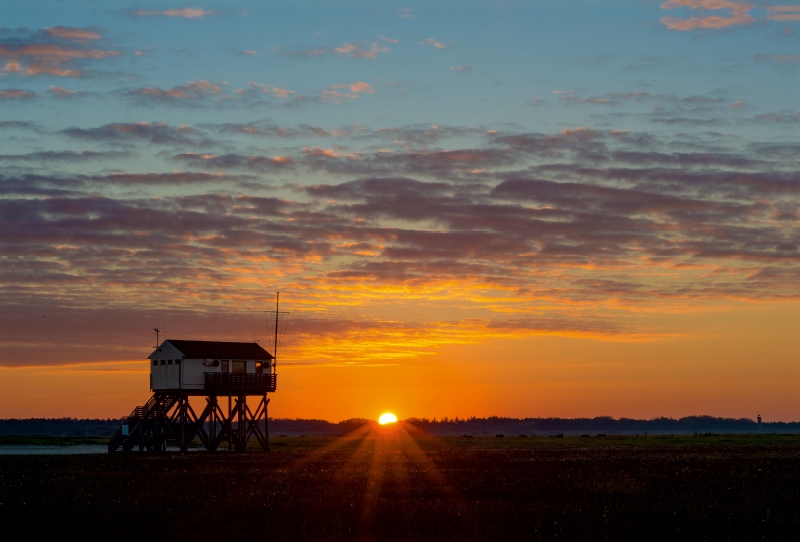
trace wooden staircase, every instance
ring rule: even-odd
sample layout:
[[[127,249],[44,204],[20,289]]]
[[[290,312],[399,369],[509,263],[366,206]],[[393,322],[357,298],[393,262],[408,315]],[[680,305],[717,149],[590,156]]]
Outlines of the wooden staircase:
[[[145,405],[136,407],[123,424],[114,434],[108,444],[109,453],[120,451],[131,451],[134,446],[143,444],[148,437],[152,437],[157,428],[159,419],[169,420],[168,414],[178,401],[176,396],[155,393]],[[123,434],[123,426],[128,427],[128,435]]]

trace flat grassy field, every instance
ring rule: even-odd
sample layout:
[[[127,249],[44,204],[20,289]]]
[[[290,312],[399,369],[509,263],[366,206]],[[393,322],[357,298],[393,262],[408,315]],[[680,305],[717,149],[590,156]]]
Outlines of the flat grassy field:
[[[231,538],[334,540],[539,540],[800,540],[800,435],[746,435],[692,436],[523,438],[517,437],[434,438],[402,427],[393,432],[366,431],[363,437],[273,437],[271,452],[226,453],[79,455],[57,456],[0,456],[0,539],[219,540]]]

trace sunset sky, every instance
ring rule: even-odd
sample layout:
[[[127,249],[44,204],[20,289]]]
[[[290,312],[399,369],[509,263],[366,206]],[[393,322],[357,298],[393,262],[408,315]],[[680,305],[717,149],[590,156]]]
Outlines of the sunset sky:
[[[800,101],[800,5],[709,0],[436,1],[426,3],[289,1],[191,3],[4,0],[0,33],[0,417],[121,417],[149,399],[147,360],[159,325],[174,339],[270,341],[264,311],[273,309],[276,290],[289,317],[285,349],[278,353],[278,391],[271,397],[270,416],[339,419],[395,412],[401,419],[413,416],[678,416],[702,414],[790,421],[800,419]]]

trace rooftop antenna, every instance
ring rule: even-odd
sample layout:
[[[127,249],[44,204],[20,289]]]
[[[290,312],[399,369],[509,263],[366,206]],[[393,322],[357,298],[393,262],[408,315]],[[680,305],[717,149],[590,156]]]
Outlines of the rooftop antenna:
[[[160,331],[158,327],[156,327],[152,329],[156,334],[156,344],[154,348],[158,348],[160,343],[159,344],[159,339]]]
[[[283,328],[283,333],[279,325],[279,314],[289,315],[289,312],[279,311],[279,298],[280,292],[276,292],[276,311],[265,311],[265,313],[275,313],[275,325],[273,341],[273,367],[276,367],[278,349],[280,345],[280,338],[285,331],[286,325],[285,320],[282,324]],[[267,319],[268,325],[270,324],[269,319]]]

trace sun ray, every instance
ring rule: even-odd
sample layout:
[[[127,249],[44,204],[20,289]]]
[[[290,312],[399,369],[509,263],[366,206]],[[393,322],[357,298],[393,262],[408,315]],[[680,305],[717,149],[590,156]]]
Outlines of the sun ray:
[[[308,464],[322,460],[325,456],[341,448],[359,438],[363,438],[370,432],[370,428],[369,424],[365,424],[343,436],[338,437],[334,440],[321,448],[305,455],[301,458],[287,465],[286,469],[296,470]]]
[[[459,506],[463,505],[463,499],[456,490],[447,480],[438,468],[430,459],[426,453],[419,445],[414,437],[411,433],[415,433],[420,436],[428,434],[416,428],[408,429],[409,424],[404,423],[400,425],[399,431],[400,439],[403,445],[403,452],[409,462],[417,466],[424,476],[433,482],[438,491],[442,492],[445,497],[455,505]]]
[[[368,533],[372,531],[372,524],[375,517],[375,513],[381,493],[387,468],[386,462],[388,449],[390,446],[389,437],[385,435],[377,435],[372,437],[374,444],[368,470],[360,526],[361,533]]]

